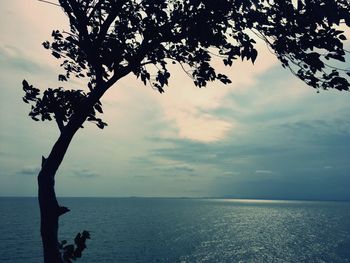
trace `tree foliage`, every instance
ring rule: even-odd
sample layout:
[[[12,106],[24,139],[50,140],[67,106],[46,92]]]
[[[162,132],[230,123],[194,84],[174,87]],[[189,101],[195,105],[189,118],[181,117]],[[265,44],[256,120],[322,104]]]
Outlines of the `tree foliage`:
[[[213,57],[219,57],[226,66],[231,66],[236,59],[255,61],[258,55],[255,45],[257,36],[263,40],[281,62],[283,67],[290,69],[293,74],[315,89],[328,89],[349,90],[349,70],[339,68],[339,63],[344,62],[348,51],[344,49],[344,42],[347,38],[339,25],[350,27],[350,3],[346,0],[299,0],[296,6],[287,0],[115,0],[58,0],[70,20],[70,32],[54,30],[51,41],[45,41],[42,46],[51,51],[53,56],[60,60],[64,72],[58,75],[58,81],[66,81],[73,76],[78,77],[87,77],[89,91],[85,93],[81,90],[66,90],[62,88],[48,88],[40,98],[40,91],[24,81],[23,87],[26,94],[23,101],[33,103],[30,115],[34,120],[50,120],[55,118],[61,130],[78,110],[86,106],[86,101],[98,89],[102,93],[122,77],[130,73],[135,74],[145,85],[149,85],[162,93],[169,83],[170,73],[168,67],[169,63],[179,64],[196,86],[203,87],[210,81],[218,80],[226,84],[231,83],[229,78],[215,69],[211,62]],[[87,112],[87,120],[94,122],[102,129],[106,124],[101,119],[96,117],[96,112],[102,113],[102,106],[98,95]]]
[[[347,37],[341,28],[350,26],[350,2],[346,0],[298,0],[295,6],[288,0],[57,0],[69,19],[70,28],[69,32],[56,30],[52,31],[52,40],[43,42],[43,47],[51,51],[52,55],[61,61],[62,72],[58,76],[59,81],[67,81],[72,77],[87,78],[87,87],[80,89],[49,88],[42,92],[26,81],[22,82],[25,93],[23,101],[31,104],[30,116],[35,120],[56,120],[60,134],[49,155],[42,158],[41,170],[38,175],[38,195],[41,217],[41,234],[43,242],[45,263],[58,263],[71,262],[80,257],[89,236],[88,231],[76,236],[74,245],[68,245],[58,242],[58,222],[61,215],[70,210],[59,205],[55,192],[55,175],[75,134],[86,120],[94,122],[100,129],[107,125],[97,115],[103,112],[100,100],[104,93],[120,79],[131,73],[148,85],[162,93],[169,84],[170,75],[169,64],[174,63],[179,65],[198,87],[205,87],[209,81],[218,80],[225,84],[231,83],[230,79],[213,67],[213,57],[220,58],[225,66],[232,66],[237,59],[248,60],[254,63],[258,55],[255,39],[261,38],[281,62],[282,66],[288,69],[307,84],[317,90],[326,89],[349,90],[349,69],[341,69],[340,64],[345,62],[348,51],[343,47]]]
[[[74,239],[74,244],[67,244],[66,240],[61,241],[59,244],[59,248],[62,252],[62,256],[64,260],[65,263],[72,263],[82,256],[82,252],[86,249],[86,243],[87,239],[90,239],[90,234],[89,232],[84,230],[82,233],[78,233]]]

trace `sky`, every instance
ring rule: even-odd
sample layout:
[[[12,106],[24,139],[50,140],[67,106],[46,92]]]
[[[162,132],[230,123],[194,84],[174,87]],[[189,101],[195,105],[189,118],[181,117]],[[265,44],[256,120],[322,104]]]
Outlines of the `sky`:
[[[90,196],[117,197],[136,196],[260,198],[279,199],[350,200],[350,92],[324,91],[317,93],[282,67],[277,60],[262,43],[258,43],[259,54],[256,63],[238,61],[230,68],[225,67],[221,61],[214,61],[216,67],[230,76],[233,84],[225,85],[215,82],[202,89],[195,87],[190,79],[176,66],[171,67],[171,79],[165,94],[160,94],[131,75],[121,80],[110,89],[102,100],[104,107],[103,120],[109,124],[104,130],[98,129],[94,124],[88,123],[76,135],[56,176],[56,192],[58,196]],[[68,29],[67,19],[59,7],[32,0],[3,1],[0,11],[0,80],[1,85],[0,108],[0,196],[35,196],[37,192],[36,178],[42,155],[47,156],[59,133],[55,122],[35,122],[28,117],[30,107],[21,100],[24,94],[21,83],[24,79],[41,89],[60,86],[56,76],[63,72],[59,67],[59,63],[40,43],[49,39],[53,29]],[[73,79],[67,87],[81,89],[84,83]]]

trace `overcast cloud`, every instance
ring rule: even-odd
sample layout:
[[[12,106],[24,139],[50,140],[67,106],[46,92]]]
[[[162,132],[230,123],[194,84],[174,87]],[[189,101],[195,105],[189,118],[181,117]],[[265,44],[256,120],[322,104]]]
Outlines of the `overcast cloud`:
[[[215,61],[217,67],[225,71],[234,82],[226,86],[215,82],[202,89],[197,89],[179,68],[173,67],[169,88],[161,95],[143,84],[132,76],[128,76],[115,85],[104,97],[104,120],[110,125],[101,131],[91,124],[87,124],[75,137],[57,176],[57,194],[63,196],[219,196],[243,198],[332,199],[350,199],[350,135],[349,104],[350,94],[346,92],[329,91],[318,94],[280,66],[278,62],[260,42],[259,55],[255,65],[238,62],[231,68],[224,68],[220,61]],[[22,102],[21,82],[24,78],[41,89],[57,85],[58,62],[41,46],[41,42],[49,39],[52,29],[67,29],[66,20],[60,8],[33,0],[27,1],[4,1],[0,13],[1,21],[0,60],[1,94],[0,101],[1,120],[0,143],[0,196],[35,196],[37,191],[36,176],[42,155],[47,155],[58,134],[55,123],[33,122],[27,115],[30,107]],[[69,86],[82,88],[84,83],[74,80]]]

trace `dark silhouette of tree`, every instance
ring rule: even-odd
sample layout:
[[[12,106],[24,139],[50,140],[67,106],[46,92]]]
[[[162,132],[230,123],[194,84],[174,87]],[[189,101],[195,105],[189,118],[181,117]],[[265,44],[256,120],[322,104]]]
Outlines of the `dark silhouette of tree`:
[[[349,69],[339,69],[340,62],[345,62],[346,51],[342,43],[347,39],[343,31],[339,30],[339,25],[350,26],[350,3],[346,0],[298,0],[296,6],[289,0],[85,0],[59,0],[59,4],[70,20],[70,32],[54,30],[52,34],[53,40],[44,42],[43,47],[51,51],[55,58],[60,59],[64,72],[58,76],[58,81],[68,81],[70,77],[86,77],[88,81],[86,90],[69,90],[62,88],[49,88],[40,95],[40,90],[23,80],[24,101],[33,105],[29,114],[34,120],[55,120],[60,131],[60,135],[47,158],[42,158],[41,170],[38,175],[39,197],[41,216],[41,233],[46,263],[63,262],[57,235],[59,216],[69,211],[66,207],[62,207],[58,204],[54,188],[56,172],[60,165],[74,135],[86,120],[92,122],[102,129],[107,125],[96,113],[103,113],[100,99],[106,91],[122,78],[131,73],[137,76],[142,82],[163,93],[171,75],[167,67],[169,63],[178,64],[198,87],[205,87],[208,81],[218,80],[226,84],[232,82],[227,76],[216,71],[211,62],[213,56],[220,57],[225,65],[231,66],[236,59],[249,60],[254,63],[258,54],[254,37],[262,39],[285,67],[308,85],[318,90],[326,89],[349,90]]]

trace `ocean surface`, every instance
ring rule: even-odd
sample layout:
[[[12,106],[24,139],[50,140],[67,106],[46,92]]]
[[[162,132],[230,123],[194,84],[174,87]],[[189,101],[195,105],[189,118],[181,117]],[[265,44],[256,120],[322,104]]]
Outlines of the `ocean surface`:
[[[88,242],[82,258],[77,261],[86,263],[151,262],[296,262],[350,262],[350,202],[279,201],[214,199],[177,199],[155,198],[61,198],[59,202],[73,210],[62,217],[60,223],[60,239],[72,242],[76,233],[83,230],[90,230],[92,239]],[[36,198],[0,198],[0,263],[35,263],[42,262],[42,255],[39,228],[39,212]]]

